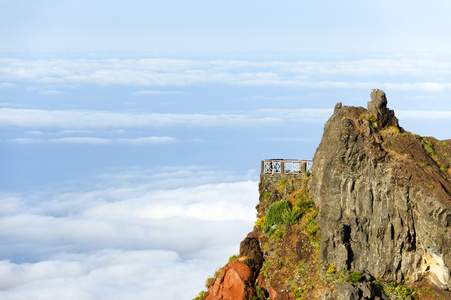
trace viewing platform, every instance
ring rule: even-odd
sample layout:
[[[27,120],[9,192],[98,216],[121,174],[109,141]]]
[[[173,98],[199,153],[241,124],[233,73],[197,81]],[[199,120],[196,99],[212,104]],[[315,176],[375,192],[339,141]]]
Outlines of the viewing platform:
[[[282,175],[293,174],[301,174],[311,172],[311,169],[313,162],[312,160],[294,159],[265,159],[267,160],[262,160],[261,165],[261,174],[278,174]]]

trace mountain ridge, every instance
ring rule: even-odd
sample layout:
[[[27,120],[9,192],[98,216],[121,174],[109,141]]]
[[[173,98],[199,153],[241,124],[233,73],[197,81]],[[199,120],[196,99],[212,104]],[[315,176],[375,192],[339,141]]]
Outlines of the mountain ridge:
[[[240,254],[215,274],[207,283],[208,291],[200,294],[198,299],[275,299],[389,299],[394,296],[403,299],[435,299],[451,297],[446,291],[451,288],[451,181],[449,140],[440,141],[432,137],[422,137],[403,130],[393,110],[388,109],[386,95],[382,90],[374,89],[366,108],[336,105],[333,114],[325,124],[323,137],[313,159],[312,174],[262,174],[259,186],[260,195],[257,207],[257,221],[253,230],[240,245]]]

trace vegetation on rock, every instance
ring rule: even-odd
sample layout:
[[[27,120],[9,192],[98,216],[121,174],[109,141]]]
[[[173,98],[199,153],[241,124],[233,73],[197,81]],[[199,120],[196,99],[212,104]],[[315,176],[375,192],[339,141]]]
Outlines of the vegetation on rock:
[[[313,160],[313,174],[285,174],[261,175],[259,186],[260,195],[254,229],[240,246],[240,255],[231,257],[222,272],[207,281],[208,292],[200,294],[197,299],[226,299],[220,287],[230,286],[225,274],[233,274],[242,286],[240,294],[232,299],[260,300],[313,299],[396,299],[444,299],[451,296],[440,289],[432,290],[423,279],[432,276],[440,279],[441,288],[451,287],[450,273],[451,223],[451,179],[450,175],[451,151],[447,141],[439,141],[431,137],[422,137],[405,131],[399,125],[393,111],[387,108],[385,94],[379,90],[373,90],[368,108],[336,106],[334,114],[326,124],[323,138]]]
[[[348,275],[347,280],[348,282],[352,283],[356,283],[362,280],[365,276],[359,272],[352,272],[352,273]]]

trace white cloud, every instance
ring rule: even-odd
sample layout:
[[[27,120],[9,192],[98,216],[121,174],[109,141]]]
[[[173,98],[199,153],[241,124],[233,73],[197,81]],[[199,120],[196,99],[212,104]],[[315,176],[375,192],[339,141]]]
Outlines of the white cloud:
[[[13,84],[8,82],[1,82],[0,85],[0,89],[3,89],[16,87],[17,86]]]
[[[37,136],[41,136],[45,134],[41,131],[27,131],[26,133],[29,135]]]
[[[178,141],[172,137],[145,137],[133,138],[113,139],[93,137],[65,137],[63,138],[42,139],[28,138],[17,138],[9,140],[16,143],[26,144],[37,143],[47,143],[70,144],[84,144],[99,145],[122,144],[136,145],[157,144],[161,144],[172,143]]]
[[[270,101],[289,100],[301,100],[306,98],[302,96],[267,96],[259,95],[255,95],[253,96],[244,97],[241,99],[246,100],[257,100]]]
[[[152,113],[136,113],[97,111],[48,110],[0,108],[0,126],[7,127],[7,126],[33,128],[41,128],[45,127],[50,128],[85,129],[95,128],[99,129],[112,128],[121,128],[175,126],[199,126],[203,127],[214,126],[247,126],[282,123],[281,119],[268,116],[256,116],[241,114],[174,114]]]
[[[33,143],[42,142],[42,140],[33,138],[16,138],[9,140],[12,142],[22,144],[29,144]]]
[[[451,120],[451,111],[444,111],[424,110],[420,111],[410,110],[396,110],[395,113],[398,118],[398,119],[413,120],[422,120],[429,121],[433,120],[436,121],[440,120],[444,120],[448,121]]]
[[[81,300],[102,299],[106,298],[115,300],[124,299],[172,299],[193,298],[202,288],[198,281],[201,277],[206,278],[212,271],[204,267],[200,259],[190,260],[184,260],[175,251],[153,250],[126,251],[118,249],[107,249],[86,253],[60,253],[50,259],[34,263],[13,263],[6,261],[0,261],[0,274],[3,279],[0,283],[1,287],[0,295],[1,299],[68,299]]]
[[[66,94],[65,92],[57,90],[47,90],[43,91],[40,91],[39,94],[49,96],[58,96]]]
[[[172,95],[179,94],[182,92],[176,91],[165,91],[151,90],[147,90],[145,91],[138,91],[133,93],[132,95],[134,96],[151,95],[158,95],[156,96],[163,95]]]
[[[93,144],[102,145],[109,144],[111,140],[103,138],[87,137],[66,137],[64,138],[51,139],[47,141],[53,143],[59,143],[80,144]]]
[[[86,179],[93,183],[90,189],[73,191],[65,190],[19,194],[1,193],[0,212],[0,237],[2,244],[0,251],[0,299],[69,299],[86,300],[103,298],[114,299],[167,299],[194,298],[203,287],[206,278],[227,261],[227,257],[237,252],[239,243],[251,229],[256,216],[254,207],[258,200],[257,182],[246,180],[247,176],[213,172],[193,167],[170,169],[156,173],[152,170],[142,171],[124,171],[95,178]]]
[[[412,90],[430,92],[450,91],[451,87],[451,63],[445,60],[407,59],[371,59],[344,61],[264,61],[260,62],[213,60],[209,61],[170,59],[125,59],[35,60],[6,59],[0,59],[0,80],[11,82],[21,81],[62,86],[86,84],[143,86],[156,87],[172,87],[211,84],[219,84],[245,86],[271,86],[296,87],[320,89],[324,88],[345,89],[370,89],[376,87],[398,90]],[[132,95],[165,95],[177,93],[176,91],[154,90],[141,90]],[[51,89],[49,93],[60,92]]]
[[[5,107],[23,107],[23,105],[16,103],[2,102],[1,104],[0,102],[0,106]],[[0,99],[2,98],[1,96]]]
[[[320,142],[320,139],[318,138],[303,138],[285,137],[275,137],[273,138],[267,138],[264,140],[283,142],[304,142],[308,141],[309,142],[311,141]]]
[[[329,119],[333,112],[333,109],[326,109],[261,109],[259,110],[262,114],[282,119],[288,122],[298,122],[319,123],[323,123]]]
[[[115,139],[114,142],[137,145],[150,144],[159,144],[172,143],[176,141],[176,139],[172,137],[141,137],[141,138],[121,139]]]
[[[81,135],[92,134],[92,132],[88,130],[73,130],[67,129],[69,130],[63,130],[58,133],[61,135],[76,135],[80,134]]]

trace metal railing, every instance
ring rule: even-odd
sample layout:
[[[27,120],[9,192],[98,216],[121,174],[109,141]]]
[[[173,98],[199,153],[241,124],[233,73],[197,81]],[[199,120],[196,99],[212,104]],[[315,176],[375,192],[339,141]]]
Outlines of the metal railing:
[[[261,174],[298,174],[302,173],[311,172],[312,160],[294,159],[268,159],[266,160],[262,160],[261,169]]]

